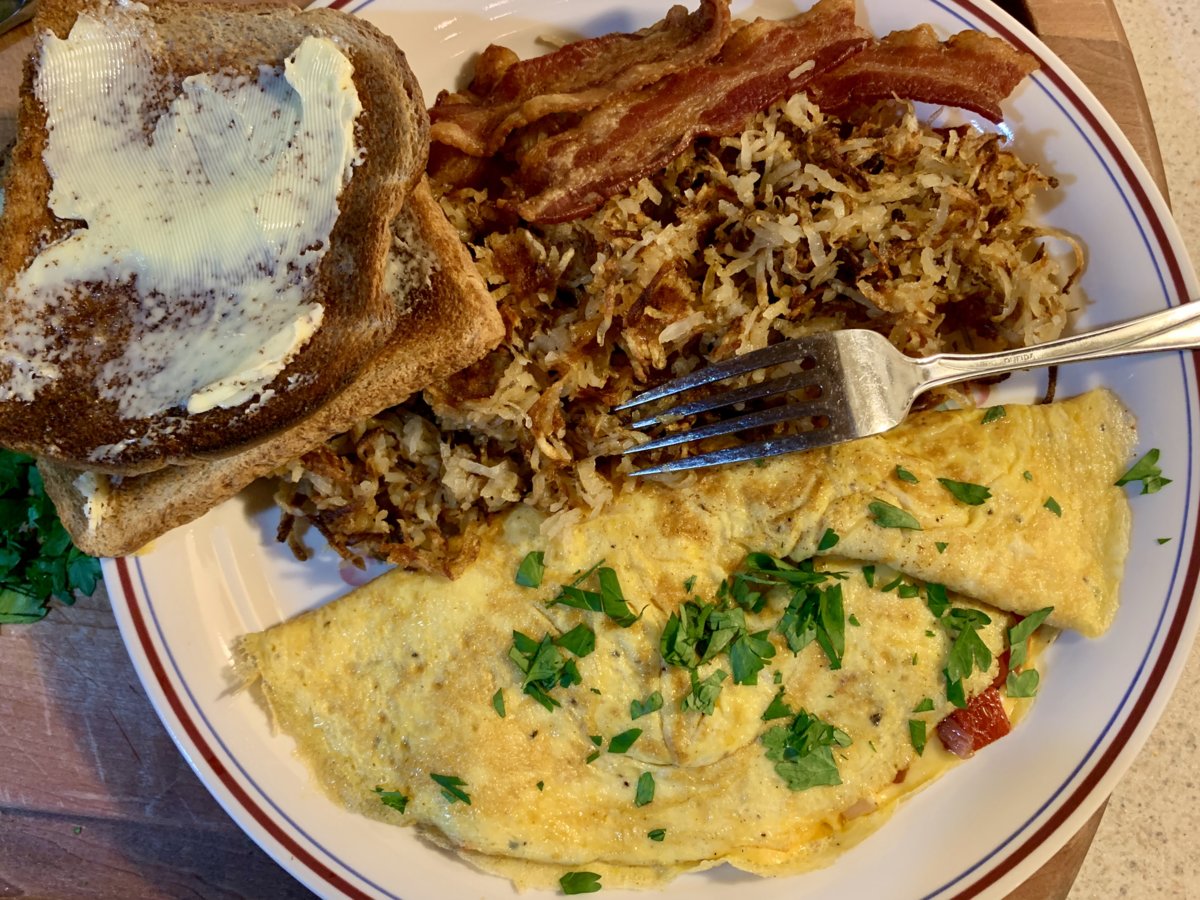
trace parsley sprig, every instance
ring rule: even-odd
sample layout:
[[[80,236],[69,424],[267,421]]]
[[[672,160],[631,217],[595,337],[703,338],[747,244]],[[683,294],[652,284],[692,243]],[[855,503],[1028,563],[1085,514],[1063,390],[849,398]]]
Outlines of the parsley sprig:
[[[794,655],[815,640],[825,653],[832,669],[840,669],[845,647],[845,618],[842,591],[839,581],[846,577],[844,572],[816,571],[811,560],[794,565],[763,553],[748,554],[740,572],[732,580],[744,579],[764,585],[781,585],[792,589],[791,598],[774,631],[783,636]]]
[[[374,791],[384,805],[396,810],[401,813],[405,812],[409,797],[398,791],[386,790],[379,786],[375,786]]]
[[[774,630],[781,635],[795,654],[814,640],[823,648],[833,669],[839,668],[845,647],[845,617],[839,580],[846,578],[845,573],[816,571],[810,559],[796,565],[764,553],[750,553],[739,568],[718,587],[716,602],[702,602],[699,597],[684,602],[668,619],[660,638],[660,651],[665,663],[690,670],[691,690],[682,701],[682,709],[711,714],[725,678],[731,676],[734,684],[755,685],[761,672],[777,652],[768,630],[751,631],[747,624],[746,613],[758,614],[766,607],[768,590],[779,587],[791,591],[790,600]],[[695,670],[723,654],[728,655],[729,671],[717,670],[701,679]],[[828,531],[822,542],[832,548],[834,541]]]
[[[1043,624],[1053,611],[1054,607],[1045,607],[1026,616],[1019,622],[1008,630],[1010,671],[1006,679],[1006,694],[1012,698],[1024,698],[1036,696],[1040,680],[1040,676],[1036,669],[1026,669],[1029,639],[1039,626]]]
[[[1173,480],[1163,477],[1161,469],[1157,464],[1160,454],[1159,448],[1153,448],[1144,455],[1115,482],[1115,486],[1123,486],[1129,483],[1140,481],[1142,485],[1141,494],[1149,494],[1156,493]]]
[[[641,615],[633,612],[624,596],[616,571],[599,563],[577,577],[570,584],[563,586],[555,597],[548,602],[547,606],[563,605],[588,611],[604,613],[620,627],[626,628],[637,622]],[[594,573],[598,590],[586,589],[580,586],[587,583]]]
[[[966,708],[967,703],[963,681],[975,670],[984,671],[990,668],[993,659],[991,651],[979,635],[979,629],[991,623],[991,618],[981,611],[967,608],[951,608],[940,620],[953,640],[944,672],[947,697],[953,705],[959,708]]]
[[[819,786],[830,786],[842,783],[832,752],[834,746],[845,748],[851,745],[851,739],[846,733],[801,709],[788,726],[776,726],[766,731],[761,738],[768,759],[775,763],[774,769],[786,783],[790,790],[799,791]]]
[[[69,605],[74,603],[75,591],[87,595],[94,591],[100,575],[99,562],[76,549],[58,517],[33,460],[26,455],[0,450],[0,624],[28,624],[45,617],[51,597]]]
[[[712,715],[715,710],[715,703],[722,690],[722,683],[728,675],[724,670],[716,669],[704,679],[699,679],[695,670],[690,670],[691,689],[681,702],[681,708],[685,711],[694,711],[706,715]]]
[[[575,659],[567,659],[558,649],[564,648],[580,659],[589,655],[595,648],[595,633],[587,626],[582,624],[557,637],[547,634],[539,641],[518,631],[513,631],[513,644],[508,655],[524,675],[521,689],[550,711],[562,704],[549,693],[556,687],[567,687],[582,682]]]

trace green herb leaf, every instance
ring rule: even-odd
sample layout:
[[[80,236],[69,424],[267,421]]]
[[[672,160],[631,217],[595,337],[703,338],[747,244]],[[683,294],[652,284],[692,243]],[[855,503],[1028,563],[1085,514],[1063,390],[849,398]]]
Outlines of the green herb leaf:
[[[508,653],[510,659],[524,675],[522,690],[550,711],[561,705],[550,693],[557,687],[567,687],[582,682],[575,660],[567,660],[558,650],[555,639],[548,634],[538,641],[518,631],[513,631],[513,644]],[[579,638],[571,638],[568,643],[579,644]]]
[[[589,626],[581,623],[553,640],[555,645],[569,651],[579,658],[584,658],[595,650],[595,633]]]
[[[641,615],[633,613],[623,595],[618,578],[614,570],[603,566],[597,573],[600,587],[602,611],[620,627],[626,628],[638,621]]]
[[[630,718],[635,720],[643,716],[657,711],[661,709],[663,705],[663,699],[661,693],[656,690],[649,695],[644,701],[636,699],[630,702]]]
[[[94,591],[100,576],[99,561],[85,555],[72,545],[68,534],[59,519],[32,458],[25,455],[0,449],[0,624],[29,624],[45,617],[48,603],[55,598],[68,605],[74,603],[76,591],[87,595]]]
[[[1025,469],[1022,474],[1023,478],[1028,482],[1030,482],[1033,480],[1033,476],[1031,472]]]
[[[695,575],[690,576],[684,581],[683,586],[685,593],[691,593],[694,589],[697,578],[698,577]]]
[[[45,600],[35,596],[7,588],[0,591],[0,624],[30,624],[44,618],[48,611]]]
[[[830,528],[827,528],[819,542],[817,548],[817,552],[823,552],[833,548],[840,540],[839,535]]]
[[[547,602],[547,606],[563,605],[587,611],[598,612],[602,610],[601,596],[598,592],[585,590],[575,585],[567,585],[562,587],[556,596]]]
[[[589,871],[575,871],[566,873],[559,878],[561,889],[565,895],[571,895],[597,892],[601,890],[600,875]]]
[[[647,836],[651,841],[662,842],[666,835],[666,830],[662,828],[658,828],[647,832]]]
[[[629,627],[639,619],[641,615],[633,613],[623,595],[618,577],[613,569],[598,563],[590,569],[580,574],[571,584],[563,586],[558,593],[547,605],[564,605],[588,611],[604,613],[622,628]],[[595,574],[599,588],[598,592],[579,587]]]
[[[590,764],[598,759],[600,755],[600,751],[596,750],[598,751],[594,751],[587,756],[585,760],[585,764]]]
[[[930,712],[934,710],[934,704],[932,698],[926,697],[921,700],[913,709],[914,713]]]
[[[596,592],[580,590],[579,586],[589,579],[603,563],[602,559],[586,570],[577,573],[571,583],[562,587],[558,595],[548,602],[546,606],[552,606],[560,604],[595,612],[601,611],[600,595]]]
[[[841,659],[845,649],[843,592],[840,584],[836,583],[825,588],[809,586],[798,589],[791,599],[788,606],[776,626],[776,631],[783,636],[793,654],[797,654],[809,643],[816,639],[829,660],[831,669],[841,668]]]
[[[603,745],[603,735],[589,735],[590,740],[597,748]]]
[[[861,624],[856,615],[852,614],[846,619],[850,625],[856,627],[860,627]]]
[[[1011,668],[1018,669],[1024,665],[1027,657],[1028,639],[1034,632],[1049,616],[1053,611],[1054,607],[1050,606],[1036,611],[1026,616],[1019,622],[1008,630],[1009,648],[1009,664]]]
[[[619,734],[610,739],[609,745],[607,749],[609,753],[618,754],[626,753],[642,733],[642,729],[638,728],[633,728]]]
[[[1011,698],[1027,698],[1036,696],[1039,684],[1039,672],[1033,668],[1019,672],[1010,671],[1006,681],[1006,693]]]
[[[1061,506],[1058,503],[1053,497],[1048,497],[1043,506],[1057,516],[1061,518],[1062,514]]]
[[[701,681],[694,670],[690,671],[691,685],[691,690],[684,698],[680,707],[685,711],[695,711],[705,715],[713,715],[716,701],[722,690],[722,681],[727,677],[727,673],[723,670],[718,669]]]
[[[943,619],[943,623],[954,637],[944,674],[947,685],[947,696],[951,703],[959,708],[966,708],[965,692],[963,682],[977,667],[979,671],[986,671],[992,664],[992,653],[979,635],[978,630],[992,620],[979,610],[955,608]]]
[[[497,714],[501,718],[505,718],[506,714],[503,692],[503,689],[498,689],[492,697],[492,705]]]
[[[1149,451],[1115,482],[1116,487],[1137,481],[1142,481],[1141,494],[1151,494],[1160,490],[1173,480],[1162,477],[1162,473],[1157,464],[1160,453],[1159,449],[1155,448]]]
[[[467,784],[462,779],[456,776],[430,773],[431,779],[441,787],[443,797],[451,803],[460,802],[471,805],[470,796],[464,791],[460,789]]]
[[[874,518],[875,523],[880,527],[913,530],[922,530],[919,521],[908,512],[882,500],[875,500],[868,504],[868,509]]]
[[[830,786],[842,783],[832,752],[833,746],[848,747],[851,743],[849,736],[844,732],[801,709],[789,726],[775,726],[764,733],[761,738],[768,760],[775,762],[775,770],[785,782],[790,790],[798,791],[820,786]]]
[[[948,545],[947,542],[937,541],[939,542],[935,542],[935,548],[939,554],[944,553],[944,552]]]
[[[899,465],[895,466],[895,474],[898,479],[909,484],[916,484],[919,480],[915,475],[906,469]]]
[[[536,783],[536,787],[539,792],[544,791],[544,781],[540,780]]]
[[[1161,538],[1155,539],[1160,546],[1167,543],[1172,539],[1168,537],[1166,538]]]
[[[950,605],[946,590],[943,585],[936,583],[928,583],[926,586],[926,603],[932,614],[937,618],[941,618]]]
[[[986,486],[943,478],[938,478],[938,482],[953,496],[962,503],[974,506],[981,505],[992,496],[990,491]]]
[[[647,805],[654,799],[655,793],[655,781],[651,772],[643,772],[639,778],[637,783],[635,797],[635,807],[641,807]]]
[[[1007,412],[1003,405],[997,405],[987,409],[981,421],[981,425],[986,425],[1005,417]]]
[[[67,573],[69,590],[76,591],[85,596],[90,596],[95,590],[100,577],[100,568],[97,560],[85,554],[72,545],[67,552]]]
[[[389,791],[385,790],[381,787],[377,786],[373,790],[379,797],[383,804],[403,814],[406,810],[406,806],[408,801],[408,797],[397,791]]]
[[[742,609],[722,609],[711,603],[699,604],[688,600],[670,615],[660,638],[660,651],[666,663],[693,669],[723,652],[735,639],[746,631],[745,618]]]
[[[792,718],[795,714],[788,704],[783,699],[784,691],[781,687],[761,716],[761,721],[769,721],[782,718]]]
[[[875,572],[876,570],[874,565],[868,565],[862,567],[862,573],[865,581],[868,587],[873,588],[875,579]]]
[[[911,599],[920,596],[920,590],[916,585],[906,583],[899,586],[897,593],[898,597],[902,599]]]
[[[745,579],[765,584],[786,584],[794,587],[824,583],[831,578],[841,577],[840,573],[816,571],[810,559],[796,565],[762,552],[748,554],[742,564],[742,575]]]
[[[544,551],[531,551],[525,556],[520,564],[515,577],[515,583],[525,587],[536,588],[541,585],[545,570],[544,563]]]
[[[757,684],[759,672],[765,667],[766,661],[774,657],[775,649],[768,636],[768,631],[762,631],[752,634],[743,632],[729,645],[728,652],[734,684],[749,685]]]
[[[918,756],[922,756],[926,745],[926,722],[922,720],[909,719],[908,725],[911,743]]]
[[[952,682],[947,677],[947,683],[946,692],[947,698],[956,708],[965,709],[967,705],[964,686],[961,680]]]

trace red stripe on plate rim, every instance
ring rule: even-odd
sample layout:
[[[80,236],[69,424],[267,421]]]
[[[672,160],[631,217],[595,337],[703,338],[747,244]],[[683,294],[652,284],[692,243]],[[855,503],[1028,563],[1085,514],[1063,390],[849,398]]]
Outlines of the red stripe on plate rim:
[[[1098,762],[1089,769],[1082,782],[1033,835],[1001,859],[999,863],[953,897],[958,900],[976,897],[1011,871],[1054,834],[1082,806],[1115,763],[1126,744],[1142,722],[1179,645],[1200,574],[1200,530],[1194,539],[1177,608],[1171,621],[1160,652],[1142,690],[1121,727]],[[153,676],[195,753],[237,802],[270,837],[315,875],[346,896],[356,898],[370,897],[315,857],[253,799],[215,753],[184,705],[150,635],[132,582],[127,559],[115,559],[121,589],[119,599],[124,604]],[[1162,251],[1176,298],[1182,302],[1188,298],[1186,278],[1148,193],[1112,137],[1087,104],[1057,71],[1048,67],[1041,70],[1091,128],[1115,162],[1149,224],[1158,248]],[[1040,58],[1040,54],[1023,39],[1022,32],[1014,31],[971,0],[948,0],[974,16],[1016,46]],[[333,0],[328,8],[340,9],[350,4],[351,0]],[[1194,374],[1200,366],[1200,354],[1193,354]]]
[[[1128,715],[1102,755],[1076,788],[1032,835],[974,882],[954,896],[954,900],[965,900],[975,897],[1009,873],[1060,828],[1092,795],[1100,781],[1105,777],[1144,718],[1174,657],[1191,610],[1200,569],[1200,534],[1199,530],[1194,537],[1180,595],[1180,602],[1170,623],[1154,665]],[[1087,123],[1115,162],[1146,218],[1168,269],[1170,284],[1178,303],[1189,300],[1186,278],[1166,233],[1166,229],[1141,181],[1113,138],[1089,106],[1056,70],[1046,66],[1039,72],[1055,86]],[[1015,46],[1042,59],[1023,37],[1023,30],[1014,31],[971,0],[953,0]],[[1200,354],[1193,352],[1193,374],[1200,368]]]
[[[184,734],[206,766],[229,792],[233,799],[281,846],[316,875],[348,897],[369,900],[370,896],[349,882],[314,856],[250,796],[213,750],[189,714],[164,666],[149,633],[141,607],[133,587],[128,559],[119,557],[115,561],[124,602],[136,635],[155,679]]]

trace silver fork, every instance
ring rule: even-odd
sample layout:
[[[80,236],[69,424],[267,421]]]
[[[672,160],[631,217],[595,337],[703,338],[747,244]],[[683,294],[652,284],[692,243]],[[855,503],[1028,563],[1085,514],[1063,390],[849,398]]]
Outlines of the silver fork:
[[[819,396],[740,415],[629,447],[627,455],[814,416],[816,422],[811,430],[680,459],[636,471],[641,476],[757,459],[826,446],[887,431],[902,422],[921,393],[938,386],[1026,369],[1146,352],[1200,348],[1200,302],[1193,302],[1086,333],[1019,350],[972,355],[942,354],[916,359],[904,356],[883,336],[872,331],[855,329],[818,334],[774,345],[701,369],[636,396],[615,410],[627,410],[720,381],[782,364],[810,362],[807,369],[678,405],[632,424],[638,430],[756,399],[803,390],[819,390]]]

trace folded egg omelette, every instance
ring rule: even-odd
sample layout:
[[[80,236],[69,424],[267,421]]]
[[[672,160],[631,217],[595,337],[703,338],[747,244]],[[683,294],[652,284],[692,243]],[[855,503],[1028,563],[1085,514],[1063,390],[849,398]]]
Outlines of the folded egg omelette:
[[[1132,420],[1113,394],[1098,390],[1063,403],[1008,407],[1000,417],[974,411],[924,412],[887,434],[825,449],[692,475],[675,486],[646,482],[619,494],[607,508],[565,526],[522,507],[494,523],[475,562],[457,580],[396,570],[328,605],[242,640],[238,664],[329,795],[352,810],[404,826],[521,886],[552,886],[561,878],[596,877],[606,886],[654,886],[682,872],[726,863],[759,874],[790,874],[825,864],[883,823],[896,801],[952,764],[936,735],[937,724],[1002,678],[1019,633],[1025,688],[1048,629],[1026,643],[1021,617],[1094,636],[1104,632],[1114,617],[1131,525],[1127,500],[1115,484],[1136,440]],[[1029,700],[1008,698],[1005,710],[1015,717]]]

